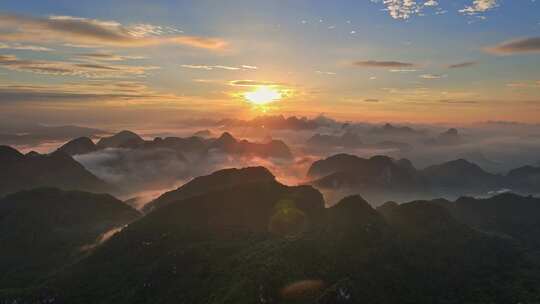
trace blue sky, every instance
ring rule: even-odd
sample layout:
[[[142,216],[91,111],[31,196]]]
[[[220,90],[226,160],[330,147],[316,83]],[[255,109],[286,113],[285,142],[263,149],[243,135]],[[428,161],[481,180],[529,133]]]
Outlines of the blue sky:
[[[263,114],[316,115],[321,113],[356,120],[457,121],[505,120],[539,122],[540,90],[540,3],[532,0],[470,0],[456,1],[434,0],[260,1],[131,1],[8,1],[0,4],[0,92],[4,112],[14,115],[38,109],[42,111],[99,113],[103,108],[116,113],[139,111],[193,116],[217,113],[222,116],[251,116]],[[262,86],[276,90],[280,98],[262,106],[245,99],[245,94]]]

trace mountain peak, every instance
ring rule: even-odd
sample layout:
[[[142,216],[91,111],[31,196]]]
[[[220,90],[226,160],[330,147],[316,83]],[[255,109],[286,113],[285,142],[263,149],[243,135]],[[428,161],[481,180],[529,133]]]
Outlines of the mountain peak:
[[[136,146],[143,143],[144,139],[137,134],[131,131],[123,130],[113,135],[113,136],[101,138],[97,144],[97,146],[105,148],[115,148],[132,146]]]
[[[218,139],[218,140],[223,141],[229,142],[232,141],[236,142],[236,140],[234,136],[228,132],[223,132],[219,138]]]
[[[371,213],[375,211],[368,202],[359,195],[353,195],[346,197],[341,200],[336,204],[334,208],[337,208],[345,210],[349,212],[355,213],[360,212],[366,212],[366,211]]]
[[[275,177],[269,170],[261,166],[256,167],[248,167],[239,169],[235,168],[219,170],[209,175],[197,177],[177,189],[165,193],[153,201],[146,205],[143,209],[146,212],[169,204],[173,202],[185,199],[205,193],[210,191],[223,189],[243,184],[262,182],[271,182],[275,181]]]
[[[68,154],[74,156],[72,155],[84,154],[98,150],[97,149],[97,148],[93,141],[90,138],[86,137],[79,137],[68,142],[59,148],[58,149],[59,151],[63,151]]]
[[[24,155],[17,150],[9,146],[2,145],[1,147],[0,145],[0,162],[11,162],[19,160],[24,158]]]

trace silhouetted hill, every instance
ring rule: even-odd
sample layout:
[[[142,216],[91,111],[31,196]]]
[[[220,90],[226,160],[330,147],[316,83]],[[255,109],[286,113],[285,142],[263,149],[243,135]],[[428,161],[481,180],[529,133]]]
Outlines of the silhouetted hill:
[[[148,212],[154,209],[165,206],[172,202],[203,194],[210,191],[223,189],[244,184],[275,181],[275,177],[264,167],[248,167],[250,168],[236,169],[234,168],[217,171],[209,175],[197,177],[175,190],[164,193],[159,197],[146,205],[143,209],[144,212]]]
[[[509,236],[525,243],[526,246],[532,246],[540,249],[540,198],[526,197],[510,193],[505,193],[490,198],[482,199],[477,199],[469,197],[464,197],[460,198],[453,203],[440,204],[449,209],[456,218],[465,223],[480,230]]]
[[[321,149],[322,150],[330,148],[346,148],[350,149],[359,148],[392,149],[407,150],[412,148],[409,144],[396,141],[387,140],[378,142],[369,143],[361,141],[361,136],[350,130],[348,130],[341,135],[316,134],[307,140],[307,145],[311,148]]]
[[[97,146],[101,148],[129,148],[136,147],[139,145],[144,143],[144,140],[140,136],[133,132],[124,130],[112,136],[108,137],[103,137],[98,141]]]
[[[185,138],[177,137],[156,138],[150,141],[146,141],[136,134],[130,131],[122,131],[112,136],[101,138],[93,149],[87,139],[80,138],[69,142],[59,149],[65,151],[71,154],[75,151],[79,154],[83,154],[106,148],[125,148],[133,150],[146,149],[146,150],[159,149],[167,149],[177,151],[181,158],[188,155],[192,155],[198,158],[206,156],[209,151],[216,151],[227,154],[243,156],[253,156],[265,158],[274,158],[291,159],[293,156],[288,146],[282,140],[272,140],[266,143],[255,143],[244,140],[239,140],[235,138],[229,133],[225,131],[219,138],[205,138],[194,136]]]
[[[457,129],[451,128],[446,131],[441,133],[435,138],[430,139],[426,141],[426,144],[430,145],[441,146],[447,146],[463,144],[464,142],[463,138],[462,138]]]
[[[0,243],[3,247],[0,251],[0,289],[25,287],[38,283],[62,268],[76,261],[80,258],[109,231],[114,228],[120,228],[137,218],[139,213],[121,202],[110,195],[96,194],[74,191],[63,191],[51,188],[42,188],[33,190],[20,192],[7,196],[0,200]]]
[[[324,191],[329,191],[333,194],[347,195],[359,194],[368,199],[371,203],[380,204],[389,200],[398,201],[441,197],[455,199],[463,195],[476,196],[482,196],[504,191],[512,191],[524,195],[540,193],[540,171],[537,167],[528,166],[512,170],[506,175],[498,175],[487,172],[477,165],[464,159],[460,159],[429,167],[418,171],[408,159],[394,160],[384,156],[376,156],[368,159],[346,154],[338,154],[327,158],[314,162],[306,175],[311,179],[310,184]]]
[[[212,141],[209,148],[229,154],[236,154],[250,156],[255,156],[267,158],[270,157],[289,159],[293,157],[291,152],[287,145],[282,140],[272,140],[267,143],[253,143],[246,140],[241,140],[239,141],[228,132],[224,132],[220,137]]]
[[[392,206],[387,214],[381,215],[359,196],[347,197],[332,208],[325,209],[320,193],[309,187],[287,187],[273,181],[234,186],[171,203],[148,214],[140,220],[130,225],[94,251],[90,256],[54,277],[40,293],[55,303],[107,303],[266,303],[403,303],[405,298],[410,303],[504,303],[516,301],[533,302],[539,295],[538,266],[530,262],[510,240],[477,231],[456,220],[446,208],[431,202],[416,202]]]
[[[416,136],[424,134],[425,132],[421,130],[417,130],[410,127],[404,126],[395,126],[389,123],[386,123],[386,124],[380,127],[376,127],[370,130],[370,134],[374,134],[386,136]]]
[[[201,130],[194,133],[193,132],[193,136],[203,138],[209,138],[213,136],[213,134],[210,130],[206,129],[205,130]]]
[[[361,139],[359,135],[351,131],[347,131],[341,135],[335,135],[321,134],[317,133],[307,140],[307,144],[311,146],[320,148],[325,147],[341,147],[350,148],[361,147],[363,144]]]
[[[51,154],[45,155],[34,154],[26,156],[9,147],[4,147],[0,153],[0,159],[4,159],[8,158],[11,160],[0,161],[0,196],[22,190],[40,187],[56,187],[68,190],[83,190],[93,192],[106,192],[114,190],[111,186],[102,181],[87,170],[69,155],[61,151],[57,151]]]
[[[344,198],[337,204],[328,210],[328,214],[327,227],[325,232],[330,234],[329,238],[336,239],[348,238],[351,241],[357,242],[361,240],[366,241],[366,236],[368,236],[374,241],[381,241],[387,237],[388,232],[388,226],[383,217],[375,210],[371,207],[369,203],[360,196],[356,195]]]
[[[506,180],[508,183],[508,188],[517,191],[528,194],[540,194],[540,167],[529,166],[525,166],[510,171],[506,176]]]
[[[308,177],[324,176],[308,183],[322,190],[339,191],[344,195],[351,194],[360,194],[364,197],[368,198],[372,203],[379,204],[389,200],[412,199],[418,197],[424,197],[429,194],[427,183],[423,178],[416,170],[409,161],[405,160],[397,161],[385,156],[376,156],[369,159],[360,158],[355,156],[343,154],[339,154],[326,159],[315,162],[309,170]]]
[[[270,115],[256,117],[251,120],[225,119],[218,122],[217,125],[231,127],[244,127],[261,128],[279,130],[311,130],[337,123],[331,119],[321,116],[311,119],[304,117],[291,116],[286,118],[281,115],[270,116]]]
[[[365,163],[365,159],[360,158],[356,156],[348,154],[338,154],[322,160],[319,160],[314,162],[309,169],[307,175],[311,178],[318,178],[322,177],[338,172],[347,170],[352,167],[361,165]]]
[[[15,149],[8,146],[0,146],[0,163],[11,162],[15,162],[23,159],[24,155]]]
[[[438,165],[431,166],[423,170],[422,173],[436,192],[445,195],[476,195],[498,190],[502,188],[504,184],[501,176],[495,175],[487,172],[475,164],[463,159],[448,162]]]
[[[62,151],[68,154],[73,156],[74,155],[84,154],[96,151],[98,149],[97,147],[91,139],[87,137],[80,137],[70,141],[59,148],[58,147],[58,151]]]
[[[267,260],[266,251],[286,240],[288,236],[308,231],[321,222],[320,215],[325,211],[322,195],[310,187],[286,187],[274,181],[254,182],[208,193],[171,203],[150,213],[142,219],[129,226],[60,278],[59,285],[68,302],[72,300],[81,303],[99,298],[102,303],[119,300],[113,300],[120,290],[127,291],[120,301],[131,302],[163,301],[167,302],[182,301],[197,303],[207,301],[212,295],[216,296],[225,288],[237,289],[232,286],[240,286],[250,279],[246,277],[236,280],[236,273],[243,264],[242,260],[253,254],[262,254],[261,261]],[[246,296],[258,292],[256,288],[240,292]],[[257,246],[263,246],[261,252],[257,253]],[[265,242],[270,247],[264,250]]]

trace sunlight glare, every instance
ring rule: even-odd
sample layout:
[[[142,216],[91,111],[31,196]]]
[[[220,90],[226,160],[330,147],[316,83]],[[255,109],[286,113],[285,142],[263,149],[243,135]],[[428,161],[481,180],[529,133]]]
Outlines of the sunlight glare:
[[[259,86],[255,90],[243,93],[244,98],[249,102],[255,105],[265,105],[281,99],[282,97],[282,93],[276,89],[268,86]]]

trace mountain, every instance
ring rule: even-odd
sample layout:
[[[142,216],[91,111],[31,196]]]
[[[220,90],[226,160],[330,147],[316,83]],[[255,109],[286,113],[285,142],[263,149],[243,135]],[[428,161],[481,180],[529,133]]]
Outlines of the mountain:
[[[491,191],[496,191],[504,187],[503,177],[489,173],[485,171],[477,165],[463,159],[459,159],[438,165],[428,167],[421,171],[422,175],[428,180],[433,190],[440,195],[451,197],[457,195],[475,195],[486,194]]]
[[[86,137],[81,137],[74,139],[63,145],[57,151],[62,151],[70,155],[77,155],[89,153],[98,150],[98,148],[90,138]]]
[[[216,125],[230,127],[241,127],[262,128],[276,130],[313,130],[322,127],[337,124],[334,120],[321,116],[311,119],[304,117],[291,116],[287,118],[281,115],[276,115],[274,116],[268,115],[256,117],[251,120],[225,119],[218,122]]]
[[[519,196],[511,193],[504,193],[490,198],[480,199],[469,197],[462,197],[452,203],[440,204],[451,212],[456,218],[465,223],[480,230],[507,236],[520,241],[526,246],[535,248],[536,250],[540,249],[540,198]]]
[[[124,293],[121,303],[155,301],[168,303],[177,302],[202,303],[216,297],[227,288],[234,292],[236,297],[242,294],[250,299],[258,292],[258,288],[241,291],[243,283],[258,284],[250,277],[242,277],[241,268],[249,260],[258,258],[253,255],[264,254],[259,258],[267,260],[267,251],[283,242],[315,227],[321,221],[320,217],[325,209],[321,194],[310,187],[286,187],[274,181],[265,181],[256,183],[249,183],[207,193],[171,203],[155,210],[120,232],[99,248],[90,256],[59,276],[52,290],[62,290],[61,297],[66,297],[67,302],[93,302],[98,297],[101,303],[115,302],[115,294]]]
[[[272,140],[266,143],[253,143],[246,140],[238,140],[229,133],[225,131],[220,137],[212,141],[209,148],[211,149],[234,155],[256,156],[265,158],[274,157],[272,158],[292,159],[293,156],[288,146],[282,140]]]
[[[136,147],[139,145],[144,143],[144,140],[140,136],[133,132],[124,130],[112,136],[108,137],[104,137],[99,140],[97,144],[98,148],[129,148]]]
[[[162,148],[175,150],[180,152],[184,154],[194,153],[202,155],[206,154],[208,144],[206,140],[200,137],[196,136],[184,138],[174,137],[169,137],[163,138],[157,137],[152,141],[148,141],[144,143],[143,147],[146,149],[151,149]]]
[[[377,204],[381,204],[389,200],[398,200],[410,198],[424,197],[430,194],[426,182],[423,178],[408,160],[404,160],[396,161],[388,157],[382,156],[376,156],[369,159],[360,158],[352,155],[343,154],[339,154],[323,160],[317,161],[312,165],[308,172],[308,177],[313,180],[308,183],[325,192],[326,191],[332,192],[339,191],[342,195],[353,194],[360,194],[371,202]]]
[[[410,127],[404,126],[395,126],[389,123],[386,123],[386,124],[380,127],[376,127],[371,129],[370,133],[373,134],[387,136],[416,136],[424,134],[425,132],[421,130],[417,130]]]
[[[0,164],[4,163],[15,162],[22,160],[24,157],[24,155],[15,149],[11,147],[7,146],[0,146]]]
[[[316,187],[330,196],[342,196],[356,194],[360,194],[371,202],[378,205],[390,200],[399,201],[441,197],[451,199],[456,199],[461,196],[481,196],[510,191],[525,195],[534,195],[540,193],[540,167],[526,166],[512,170],[506,175],[491,174],[475,164],[464,159],[459,159],[428,167],[418,171],[408,159],[395,160],[384,156],[377,156],[367,159],[347,154],[337,154],[325,159],[315,161],[308,170],[307,177],[311,180],[310,184]]]
[[[309,187],[287,187],[272,180],[237,185],[176,201],[153,211],[115,235],[82,260],[56,274],[39,288],[18,293],[0,293],[0,299],[27,303],[26,299],[46,300],[50,303],[322,303],[497,303],[534,302],[540,295],[539,266],[511,239],[477,230],[462,222],[438,202],[417,201],[400,205],[390,204],[384,213],[374,209],[360,196],[347,197],[331,208],[325,208],[321,194]]]
[[[320,134],[318,133],[309,138],[307,142],[308,145],[316,147],[326,147],[324,148],[333,147],[344,147],[348,148],[361,147],[363,144],[361,139],[359,135],[351,131],[347,131],[341,135],[334,135]]]
[[[27,155],[23,155],[14,149],[6,146],[0,146],[0,190],[0,196],[26,189],[30,189],[38,187],[56,187],[68,190],[83,190],[93,192],[105,192],[114,190],[111,186],[102,181],[87,170],[69,155],[61,151],[57,151],[47,155],[41,155],[36,153]]]
[[[359,166],[367,161],[354,155],[346,154],[337,154],[323,160],[319,160],[314,162],[309,169],[307,176],[310,178],[318,178],[322,177],[338,172],[347,170],[355,166]]]
[[[524,167],[517,168],[508,172],[506,179],[509,189],[527,194],[540,194],[540,166],[537,167],[533,166],[522,166]]]
[[[264,167],[247,167],[249,168],[237,169],[234,168],[217,171],[209,175],[197,177],[175,190],[164,193],[159,197],[146,205],[143,209],[144,212],[148,212],[157,208],[160,208],[173,202],[189,198],[195,196],[203,194],[209,191],[218,190],[232,187],[238,185],[253,183],[268,182],[274,181],[275,177]]]
[[[64,191],[52,188],[41,188],[12,194],[0,200],[0,242],[2,246],[0,253],[0,289],[26,287],[40,282],[57,271],[83,257],[91,247],[105,237],[107,233],[113,229],[121,228],[139,217],[139,213],[110,195],[71,191]]]
[[[212,131],[211,131],[207,129],[203,129],[205,130],[200,130],[194,133],[193,132],[193,136],[203,138],[211,138],[213,135]]]
[[[464,142],[463,138],[462,138],[457,129],[451,128],[446,131],[441,133],[435,138],[430,139],[426,141],[426,144],[430,145],[441,146],[447,146],[463,144]]]
[[[157,137],[153,140],[149,141],[145,141],[142,137],[130,131],[122,131],[112,136],[101,138],[96,145],[91,144],[89,139],[85,138],[78,138],[67,143],[59,149],[73,155],[76,151],[78,155],[108,148],[124,148],[132,150],[147,150],[165,149],[177,151],[180,159],[189,156],[194,159],[199,159],[205,156],[211,151],[217,151],[232,155],[247,156],[253,156],[267,158],[274,158],[291,159],[293,156],[288,146],[282,140],[271,140],[265,143],[255,143],[244,140],[238,140],[229,133],[225,131],[219,138],[205,138],[197,136],[193,136],[184,138],[178,137],[169,137],[163,138]]]

